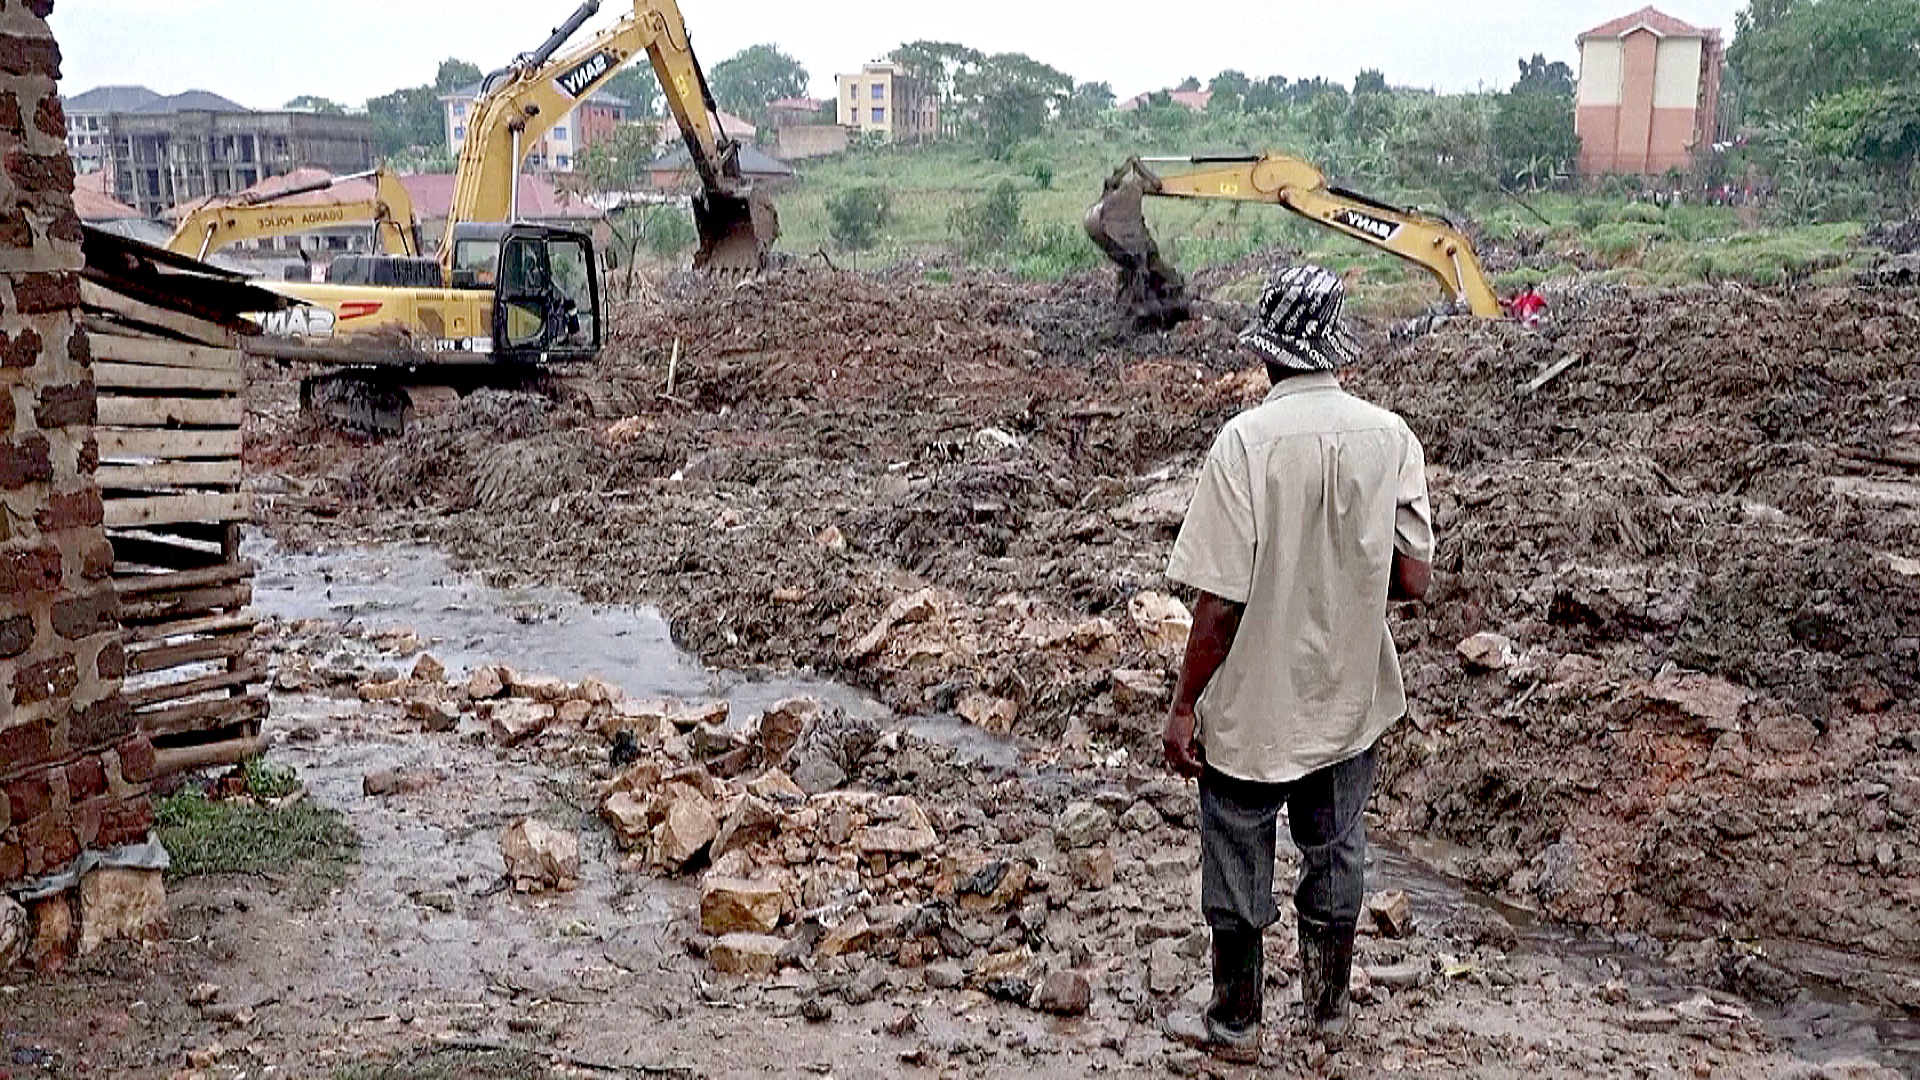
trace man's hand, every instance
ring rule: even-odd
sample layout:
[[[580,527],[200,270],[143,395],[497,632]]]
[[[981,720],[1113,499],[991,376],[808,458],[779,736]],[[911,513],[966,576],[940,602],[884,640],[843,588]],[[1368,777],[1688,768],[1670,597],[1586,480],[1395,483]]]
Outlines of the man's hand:
[[[1204,755],[1195,733],[1195,715],[1191,708],[1176,707],[1169,711],[1163,736],[1163,748],[1169,768],[1181,777],[1196,778],[1202,774],[1204,767]]]

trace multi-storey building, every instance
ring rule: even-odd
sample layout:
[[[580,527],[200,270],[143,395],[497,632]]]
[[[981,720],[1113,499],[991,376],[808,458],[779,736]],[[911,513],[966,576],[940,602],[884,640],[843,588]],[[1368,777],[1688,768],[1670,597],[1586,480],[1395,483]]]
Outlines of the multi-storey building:
[[[1696,153],[1712,144],[1716,136],[1724,50],[1720,30],[1697,28],[1648,6],[1578,36],[1581,60],[1575,125],[1581,141],[1580,171],[1588,175],[1612,173],[1656,174],[1690,167]]]
[[[899,64],[890,62],[875,62],[864,65],[861,73],[837,75],[837,121],[842,126],[897,142],[914,142],[938,137],[940,117],[938,100]]]
[[[526,152],[525,165],[534,171],[564,173],[572,172],[580,155],[593,145],[609,136],[620,123],[629,118],[630,102],[613,95],[600,91],[581,101],[537,143]],[[474,105],[479,95],[479,84],[475,83],[441,96],[447,141],[452,156],[457,159],[464,144]]]

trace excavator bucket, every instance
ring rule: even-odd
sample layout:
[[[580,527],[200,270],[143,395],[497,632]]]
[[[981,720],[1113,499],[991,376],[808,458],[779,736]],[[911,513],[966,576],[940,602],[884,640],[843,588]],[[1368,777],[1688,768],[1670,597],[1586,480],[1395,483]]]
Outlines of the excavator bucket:
[[[694,199],[693,208],[699,239],[699,247],[694,258],[694,269],[733,273],[755,273],[764,268],[772,245],[779,235],[777,212],[770,200],[758,192],[750,191],[743,194],[704,193]]]
[[[1087,211],[1083,223],[1090,238],[1119,268],[1118,304],[1139,329],[1166,329],[1193,315],[1182,275],[1164,260],[1145,222],[1143,203],[1146,181],[1136,170],[1124,167],[1105,182],[1105,195]]]

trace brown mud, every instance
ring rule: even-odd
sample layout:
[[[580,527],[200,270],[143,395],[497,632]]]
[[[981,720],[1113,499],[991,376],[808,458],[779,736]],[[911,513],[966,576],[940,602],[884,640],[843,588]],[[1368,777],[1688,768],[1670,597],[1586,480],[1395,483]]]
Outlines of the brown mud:
[[[1457,319],[1409,343],[1368,328],[1369,360],[1347,378],[1351,389],[1401,411],[1427,445],[1441,544],[1434,595],[1393,615],[1415,700],[1412,718],[1390,735],[1379,803],[1389,836],[1445,842],[1448,868],[1516,904],[1613,933],[1640,933],[1712,985],[1785,997],[1809,974],[1904,1008],[1920,1008],[1920,482],[1920,293],[1909,290],[1778,292],[1702,287],[1669,292],[1592,288],[1559,295],[1543,332]],[[288,541],[372,537],[432,540],[497,581],[563,584],[594,600],[658,603],[684,646],[715,666],[824,674],[868,689],[901,714],[957,712],[1032,739],[1083,739],[1150,755],[1173,657],[1141,635],[1129,603],[1157,589],[1193,470],[1220,423],[1266,390],[1233,345],[1242,312],[1220,305],[1167,334],[1129,336],[1109,314],[1110,283],[1099,275],[1048,287],[958,273],[950,283],[904,275],[788,272],[737,286],[668,279],[619,309],[611,358],[562,401],[477,394],[391,444],[361,448],[299,427],[282,396],[260,402],[250,454],[266,470],[272,529]],[[1469,670],[1454,647],[1480,631],[1512,643],[1502,671]]]

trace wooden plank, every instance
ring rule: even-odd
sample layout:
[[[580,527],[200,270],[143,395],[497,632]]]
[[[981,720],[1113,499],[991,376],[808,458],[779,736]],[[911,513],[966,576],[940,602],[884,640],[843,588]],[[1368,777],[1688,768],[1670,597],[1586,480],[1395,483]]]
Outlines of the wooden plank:
[[[249,613],[208,616],[147,626],[126,628],[124,640],[125,645],[134,645],[192,635],[215,635],[250,630],[257,624],[257,617]]]
[[[241,451],[241,433],[235,430],[176,431],[154,430],[117,430],[102,426],[95,432],[102,460],[146,459],[167,460],[230,458],[238,458]]]
[[[156,704],[175,701],[216,691],[241,688],[250,683],[264,682],[265,668],[250,664],[231,671],[221,671],[180,682],[166,683],[123,690],[122,696],[129,707],[136,709]]]
[[[129,364],[175,368],[189,368],[239,372],[241,368],[241,353],[239,349],[217,348],[159,339],[136,337],[110,333],[91,333],[90,338],[91,350],[96,361],[110,361]]]
[[[236,393],[244,389],[246,377],[238,370],[208,369],[97,362],[93,366],[96,385],[106,390],[123,389]]]
[[[122,623],[151,623],[245,607],[252,601],[251,585],[241,585],[194,590],[125,601],[121,607]]]
[[[186,522],[210,522],[242,521],[250,519],[252,511],[252,493],[232,493],[228,494],[203,494],[107,499],[104,504],[104,522],[107,527],[125,527]]]
[[[253,576],[258,567],[250,559],[234,563],[176,573],[129,575],[118,578],[114,583],[117,592],[123,602],[130,598],[150,595],[157,592],[181,591],[231,584]]]
[[[263,692],[241,696],[186,704],[134,715],[140,729],[151,736],[165,735],[223,727],[248,720],[264,718],[268,712],[268,700]]]
[[[102,465],[97,468],[96,478],[101,488],[107,490],[131,490],[182,487],[215,487],[238,488],[242,477],[241,463],[236,459],[193,462],[164,462],[140,465]]]
[[[247,654],[253,644],[252,634],[248,633],[210,638],[141,650],[128,650],[127,668],[128,674],[149,674],[189,664],[225,659],[237,659]]]
[[[244,419],[245,403],[237,398],[196,399],[174,398],[132,398],[101,395],[98,400],[98,424],[108,427],[169,427],[173,426],[238,427]]]
[[[170,570],[197,569],[227,562],[223,553],[216,548],[192,545],[179,538],[149,532],[143,533],[115,532],[108,537],[115,551],[116,570],[122,572],[133,566],[146,566]]]
[[[218,742],[168,748],[156,747],[154,751],[155,771],[157,775],[168,776],[191,770],[215,766],[235,765],[264,753],[269,747],[269,737],[263,733],[256,733],[250,736]]]
[[[238,345],[238,335],[232,331],[202,319],[128,297],[112,291],[94,282],[83,279],[79,282],[83,307],[105,312],[119,318],[174,334],[198,344],[231,349]]]

